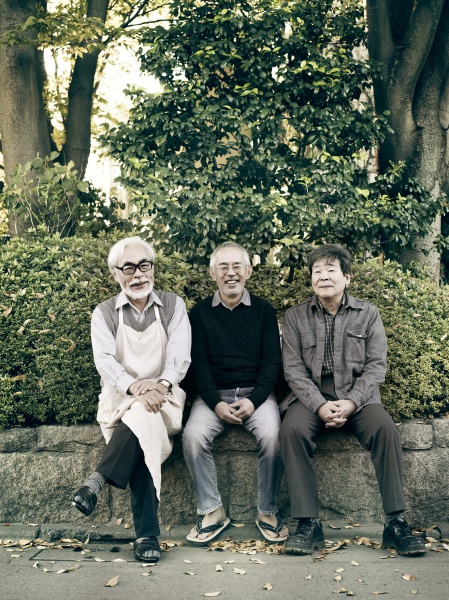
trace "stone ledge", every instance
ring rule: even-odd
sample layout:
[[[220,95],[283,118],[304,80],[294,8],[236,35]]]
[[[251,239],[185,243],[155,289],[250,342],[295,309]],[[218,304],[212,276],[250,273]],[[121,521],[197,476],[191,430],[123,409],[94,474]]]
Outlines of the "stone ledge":
[[[62,523],[75,527],[112,524],[120,517],[132,524],[129,497],[129,492],[110,488],[101,495],[95,513],[86,520],[70,505],[73,492],[96,466],[104,447],[99,427],[95,425],[69,426],[45,426],[34,429],[13,429],[0,432],[0,478],[3,483],[0,498],[0,522]],[[373,468],[368,454],[360,446],[355,438],[344,430],[326,433],[318,439],[315,460],[323,518],[381,522],[383,518],[381,501]],[[409,520],[415,525],[426,525],[446,519],[449,512],[449,419],[424,421],[411,421],[398,425],[403,439],[405,472],[405,489]],[[257,511],[257,452],[254,437],[243,430],[234,428],[219,437],[215,445],[215,451],[218,479],[224,505],[230,517],[243,522],[253,522]],[[195,521],[196,503],[190,476],[183,459],[180,439],[178,435],[171,457],[164,463],[160,511],[161,522],[168,524],[190,524]],[[280,514],[289,516],[288,489],[284,480],[279,499]]]

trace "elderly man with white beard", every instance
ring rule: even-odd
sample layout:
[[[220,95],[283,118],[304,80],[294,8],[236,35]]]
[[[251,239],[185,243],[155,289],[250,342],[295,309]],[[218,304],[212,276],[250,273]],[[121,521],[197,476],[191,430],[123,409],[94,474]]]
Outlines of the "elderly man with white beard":
[[[185,395],[178,385],[186,373],[190,362],[191,332],[184,301],[174,293],[153,290],[155,256],[152,247],[139,237],[130,237],[117,242],[110,250],[108,258],[109,269],[122,291],[116,296],[97,306],[93,313],[91,333],[95,365],[101,377],[101,389],[97,417],[107,444],[102,458],[96,469],[72,497],[73,505],[87,517],[95,508],[99,494],[106,483],[124,490],[129,483],[131,493],[131,503],[136,533],[134,548],[136,559],[157,563],[161,554],[157,537],[160,533],[157,512],[160,494],[161,464],[171,453],[173,436],[181,430]]]

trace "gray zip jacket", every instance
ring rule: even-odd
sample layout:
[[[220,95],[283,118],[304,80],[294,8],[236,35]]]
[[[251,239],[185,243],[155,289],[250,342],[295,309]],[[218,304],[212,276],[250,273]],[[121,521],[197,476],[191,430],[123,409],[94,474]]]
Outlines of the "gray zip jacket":
[[[336,314],[334,326],[334,378],[336,395],[340,399],[350,399],[356,404],[358,412],[366,404],[381,403],[379,385],[384,382],[386,372],[387,342],[383,325],[378,309],[370,303],[347,295],[346,305]],[[319,308],[317,297],[315,296],[286,311],[283,325],[283,367],[286,380],[292,392],[282,401],[280,408],[281,412],[285,411],[294,400],[298,399],[314,413],[326,401],[320,392],[322,367],[324,356],[324,344],[325,328],[324,319]]]

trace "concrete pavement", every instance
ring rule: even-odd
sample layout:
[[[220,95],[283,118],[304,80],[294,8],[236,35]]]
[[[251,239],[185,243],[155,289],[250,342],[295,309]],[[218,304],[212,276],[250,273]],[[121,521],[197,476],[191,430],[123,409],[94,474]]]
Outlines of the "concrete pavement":
[[[234,550],[212,550],[187,544],[181,546],[175,545],[162,555],[159,565],[148,567],[134,560],[130,530],[120,526],[87,527],[56,525],[0,525],[0,598],[4,600],[122,600],[154,597],[166,600],[199,600],[217,592],[217,599],[248,600],[271,599],[320,600],[351,596],[368,599],[378,595],[397,600],[414,598],[449,600],[449,542],[443,542],[449,535],[449,523],[438,523],[443,533],[443,540],[429,541],[426,555],[419,557],[394,557],[389,551],[364,545],[381,541],[382,524],[370,523],[348,529],[345,521],[323,522],[326,539],[329,543],[328,554],[301,557],[255,551],[256,543],[244,545],[243,540],[262,540],[256,526],[231,527],[218,538],[221,542],[232,536]],[[160,538],[172,544],[184,541],[189,527],[173,527],[168,540],[168,532],[164,530]],[[110,588],[104,585],[117,577],[119,582]],[[7,540],[21,541],[21,545],[8,545]],[[361,545],[355,542],[355,537],[363,538]]]

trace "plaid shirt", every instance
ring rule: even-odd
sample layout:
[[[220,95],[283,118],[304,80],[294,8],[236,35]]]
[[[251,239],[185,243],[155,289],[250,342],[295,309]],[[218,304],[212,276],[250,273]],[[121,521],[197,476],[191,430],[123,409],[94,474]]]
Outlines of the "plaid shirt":
[[[317,300],[324,320],[325,326],[324,353],[322,372],[322,377],[332,376],[334,372],[334,333],[335,315],[333,315]],[[344,294],[342,300],[342,301],[336,314],[345,306],[346,300],[346,294]]]

